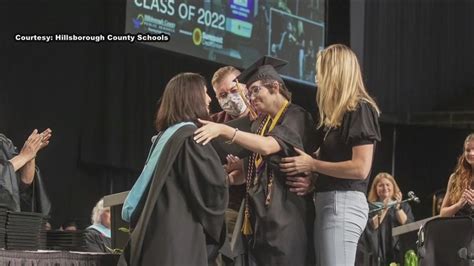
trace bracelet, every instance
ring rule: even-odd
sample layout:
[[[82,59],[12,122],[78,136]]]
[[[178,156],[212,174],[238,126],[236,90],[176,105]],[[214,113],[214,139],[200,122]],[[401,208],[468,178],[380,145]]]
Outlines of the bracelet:
[[[235,130],[233,135],[231,139],[231,140],[225,142],[228,144],[233,144],[235,140],[236,136],[236,135],[239,130],[238,128],[234,128],[234,130]]]

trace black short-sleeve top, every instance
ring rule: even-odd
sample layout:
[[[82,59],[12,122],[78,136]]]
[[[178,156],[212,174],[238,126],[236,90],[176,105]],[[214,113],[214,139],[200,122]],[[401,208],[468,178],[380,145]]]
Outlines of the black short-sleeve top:
[[[322,142],[320,146],[319,157],[320,160],[330,162],[338,162],[352,160],[352,148],[355,146],[370,144],[374,144],[374,150],[376,142],[381,141],[381,137],[378,119],[378,114],[374,108],[367,102],[361,101],[354,111],[347,112],[343,117],[341,126],[334,128],[321,128],[319,133],[316,135],[323,139],[316,142]],[[316,192],[336,191],[359,191],[366,194],[369,178],[363,180],[338,178],[322,174],[320,174],[315,183]]]

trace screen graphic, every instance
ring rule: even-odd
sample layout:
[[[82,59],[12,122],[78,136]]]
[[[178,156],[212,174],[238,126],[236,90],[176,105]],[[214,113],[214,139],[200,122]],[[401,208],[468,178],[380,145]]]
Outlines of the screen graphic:
[[[149,44],[161,48],[241,68],[245,68],[263,55],[272,55],[288,61],[290,63],[281,71],[285,78],[314,85],[315,61],[317,51],[324,47],[324,0],[285,1],[233,0],[202,1],[148,0],[127,0],[126,33],[136,34],[140,33],[159,34],[164,33],[170,35],[170,42],[146,42]]]

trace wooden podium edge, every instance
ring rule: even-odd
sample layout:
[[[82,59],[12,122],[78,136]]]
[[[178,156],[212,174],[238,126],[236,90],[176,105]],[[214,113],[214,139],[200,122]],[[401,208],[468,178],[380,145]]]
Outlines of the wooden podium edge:
[[[110,207],[123,204],[129,192],[130,191],[125,191],[119,193],[107,195],[108,196],[104,196],[104,207]]]
[[[392,230],[392,236],[396,236],[404,234],[410,232],[414,231],[418,231],[422,225],[429,221],[439,217],[440,216],[434,216],[425,219],[414,222],[396,227],[395,226]]]

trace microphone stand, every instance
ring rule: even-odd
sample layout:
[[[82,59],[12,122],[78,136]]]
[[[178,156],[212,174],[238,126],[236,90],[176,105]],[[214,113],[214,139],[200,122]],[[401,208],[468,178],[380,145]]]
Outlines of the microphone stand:
[[[384,265],[388,262],[383,261],[383,263],[380,254],[380,239],[381,239],[380,235],[381,219],[381,215],[383,210],[387,209],[387,210],[399,204],[401,205],[403,203],[413,201],[417,202],[417,197],[410,197],[406,199],[399,202],[395,202],[373,209],[369,211],[369,214],[376,213],[378,212],[377,217],[377,221],[378,225],[376,230],[375,228],[376,233],[376,237],[377,247],[376,245],[377,251],[377,265],[379,266]]]
[[[380,212],[385,209],[388,209],[399,204],[401,205],[403,203],[411,201],[415,201],[415,198],[413,197],[409,197],[411,198],[408,198],[399,202],[396,202],[385,205],[387,206],[382,206],[371,210],[370,209],[369,214],[376,212]]]

